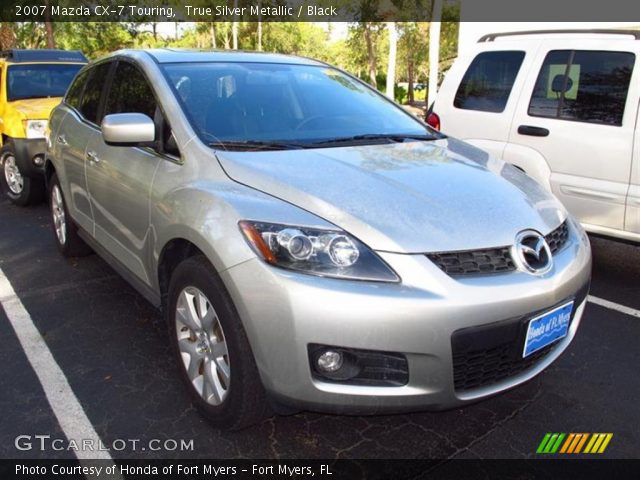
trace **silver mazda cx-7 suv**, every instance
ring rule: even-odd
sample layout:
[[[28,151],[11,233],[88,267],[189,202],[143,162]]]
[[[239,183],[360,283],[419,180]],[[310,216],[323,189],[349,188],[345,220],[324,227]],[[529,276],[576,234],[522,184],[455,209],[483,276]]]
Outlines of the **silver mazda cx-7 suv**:
[[[368,413],[451,408],[503,391],[538,375],[566,349],[576,333],[584,309],[590,277],[590,248],[586,234],[555,198],[520,171],[467,144],[439,134],[354,77],[324,63],[296,57],[258,53],[152,50],[116,52],[83,68],[51,117],[46,169],[55,238],[62,254],[70,257],[96,250],[150,301],[164,310],[180,374],[200,411],[218,426],[235,429],[256,422],[277,407],[356,413]]]

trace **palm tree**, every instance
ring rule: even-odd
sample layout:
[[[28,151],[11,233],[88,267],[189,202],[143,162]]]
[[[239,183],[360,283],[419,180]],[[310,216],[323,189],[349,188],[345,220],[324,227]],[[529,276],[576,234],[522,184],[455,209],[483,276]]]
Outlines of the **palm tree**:
[[[53,32],[53,27],[52,23],[50,19],[49,0],[45,0],[45,20],[46,40],[47,48],[55,48],[55,42]]]
[[[8,50],[16,47],[16,35],[14,29],[14,24],[11,22],[1,22],[0,27],[0,50]]]
[[[215,26],[215,22],[210,22],[209,25],[209,32],[210,36],[211,48],[215,49],[217,48],[216,33]]]
[[[429,38],[429,72],[428,89],[427,108],[434,102],[437,91],[438,83],[439,56],[440,42],[440,30],[442,14],[442,0],[435,0],[433,4],[433,9],[431,18]]]
[[[234,21],[232,23],[232,35],[233,49],[236,50],[238,49],[238,22]],[[233,3],[234,11],[235,12],[237,11],[238,4],[238,0],[234,0],[234,5]],[[235,13],[234,15],[235,18]]]
[[[388,64],[386,86],[386,94],[389,98],[394,99],[395,76],[397,49],[397,37],[396,22],[386,22],[387,27],[389,34],[389,47]]]

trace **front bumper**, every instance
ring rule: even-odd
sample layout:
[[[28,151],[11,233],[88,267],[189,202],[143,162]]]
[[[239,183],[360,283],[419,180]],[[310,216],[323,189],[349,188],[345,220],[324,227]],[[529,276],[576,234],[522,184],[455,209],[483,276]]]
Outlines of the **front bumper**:
[[[379,254],[400,275],[403,283],[395,284],[350,281],[310,276],[274,268],[256,259],[243,263],[221,273],[247,332],[264,386],[275,399],[282,403],[313,410],[347,413],[371,413],[447,409],[489,396],[529,380],[547,367],[566,349],[576,334],[585,305],[591,270],[591,255],[587,236],[573,220],[569,220],[570,232],[567,243],[554,257],[554,267],[548,274],[538,277],[521,272],[454,279],[447,275],[422,255]],[[523,370],[485,386],[468,390],[455,389],[451,335],[462,329],[531,318],[538,312],[547,310],[568,299],[575,299],[574,313],[567,336],[555,343],[544,356]],[[310,344],[330,345],[364,350],[402,353],[408,359],[409,379],[406,385],[390,387],[345,384],[319,380],[311,374],[308,350]]]
[[[44,159],[46,148],[46,139],[42,138],[33,139],[19,138],[13,138],[11,141],[14,147],[14,151],[17,165],[22,175],[30,177],[36,176],[44,174],[44,160],[40,166],[35,165],[33,160],[35,156],[40,156]]]

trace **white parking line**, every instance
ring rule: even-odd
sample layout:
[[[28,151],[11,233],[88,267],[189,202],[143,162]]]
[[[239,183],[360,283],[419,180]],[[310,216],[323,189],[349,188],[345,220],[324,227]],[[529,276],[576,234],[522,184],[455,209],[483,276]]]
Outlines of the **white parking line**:
[[[73,439],[81,446],[83,440],[91,440],[96,447],[95,451],[72,450],[76,457],[84,463],[92,464],[86,460],[96,459],[103,460],[113,460],[107,450],[97,448],[101,443],[100,439],[71,388],[64,374],[51,353],[28,313],[0,268],[0,302],[8,319],[11,324],[22,347],[42,386],[48,401],[61,427],[68,439]]]
[[[621,305],[601,298],[590,295],[586,298],[590,302],[609,309],[614,310],[640,319],[640,311],[623,305]]]

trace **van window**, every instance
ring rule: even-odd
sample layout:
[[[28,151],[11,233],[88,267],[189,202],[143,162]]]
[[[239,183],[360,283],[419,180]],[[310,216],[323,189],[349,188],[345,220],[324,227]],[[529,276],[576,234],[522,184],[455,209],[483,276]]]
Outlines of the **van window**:
[[[462,80],[454,99],[454,104],[456,108],[489,112],[503,112],[525,55],[523,51],[496,51],[494,52],[484,52],[477,55],[469,67]]]
[[[529,115],[592,123],[621,126],[632,72],[635,60],[635,54],[624,52],[557,50],[548,53],[538,76],[528,110]]]
[[[7,79],[6,88],[8,101],[14,101],[23,99],[42,98],[51,98],[64,96],[68,86],[84,64],[44,64],[22,64],[10,65],[7,70]]]

